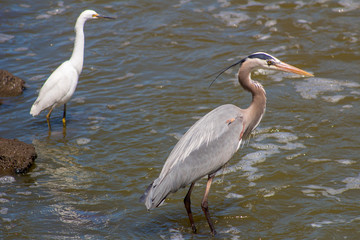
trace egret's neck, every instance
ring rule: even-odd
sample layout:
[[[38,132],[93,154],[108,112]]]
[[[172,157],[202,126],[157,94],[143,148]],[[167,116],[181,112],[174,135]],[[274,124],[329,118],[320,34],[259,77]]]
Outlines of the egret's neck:
[[[266,105],[266,93],[262,85],[258,82],[252,80],[249,73],[239,71],[238,76],[239,82],[244,89],[252,93],[252,101],[249,107],[245,110],[246,114],[245,115],[245,124],[247,124],[245,132],[245,137],[251,133],[251,131],[255,129],[260,122],[265,111]]]
[[[79,74],[81,73],[83,65],[84,53],[84,45],[85,41],[84,32],[83,30],[85,21],[84,19],[79,17],[75,25],[75,38],[74,47],[72,55],[70,59],[70,61],[76,69]]]

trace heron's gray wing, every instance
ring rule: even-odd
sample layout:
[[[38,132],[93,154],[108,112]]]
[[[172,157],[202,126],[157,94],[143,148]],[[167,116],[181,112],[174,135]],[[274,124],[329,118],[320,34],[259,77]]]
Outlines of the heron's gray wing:
[[[217,171],[227,162],[239,148],[241,140],[241,135],[243,131],[243,118],[241,109],[231,104],[227,104],[219,107],[208,113],[194,124],[183,136],[175,146],[165,163],[159,177],[153,182],[152,186],[148,191],[146,198],[151,198],[144,201],[149,209],[158,206],[170,192],[174,192],[206,175],[211,174]]]
[[[242,119],[242,114],[241,109],[231,104],[227,104],[219,107],[210,112],[195,123],[183,136],[176,145],[168,157],[160,175],[160,179],[168,174],[175,166],[179,172],[179,168],[184,169],[187,173],[192,172],[192,181],[193,181],[221,168],[231,157],[237,150],[239,146],[241,132],[243,128]],[[191,182],[184,181],[185,186]],[[197,167],[199,171],[194,171]]]

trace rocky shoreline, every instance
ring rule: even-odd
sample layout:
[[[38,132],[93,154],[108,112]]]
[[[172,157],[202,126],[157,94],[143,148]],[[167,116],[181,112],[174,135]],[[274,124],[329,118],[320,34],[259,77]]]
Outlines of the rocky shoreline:
[[[36,153],[35,148],[32,144],[28,144],[23,142],[16,139],[6,139],[0,137],[0,176],[18,174],[26,173],[30,169],[34,162],[37,157]],[[17,96],[22,94],[25,88],[25,81],[13,75],[5,70],[0,70],[0,97],[12,97]],[[0,108],[1,106],[1,100],[0,102]]]
[[[25,81],[5,70],[0,70],[0,97],[8,97],[21,95],[25,89]]]
[[[0,138],[0,175],[6,175],[11,174],[9,175],[25,173],[30,169],[34,162],[37,157],[36,153],[35,148],[32,144],[28,144],[23,142],[16,139],[10,139]]]

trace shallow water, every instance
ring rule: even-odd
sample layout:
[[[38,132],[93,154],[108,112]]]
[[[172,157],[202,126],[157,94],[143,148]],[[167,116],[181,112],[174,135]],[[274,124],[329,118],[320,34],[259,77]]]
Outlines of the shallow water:
[[[34,1],[23,3],[5,0],[0,5],[0,66],[25,80],[28,88],[21,96],[1,99],[0,112],[2,122],[0,129],[1,137],[15,138],[35,145],[38,155],[35,165],[27,175],[0,177],[0,239],[129,239],[133,238],[162,239],[209,239],[210,233],[200,207],[206,179],[197,182],[192,197],[193,211],[199,234],[192,235],[182,200],[187,190],[181,190],[169,196],[166,205],[149,213],[138,200],[148,184],[157,177],[166,158],[182,134],[199,118],[220,104],[233,103],[245,109],[252,97],[236,83],[236,69],[229,71],[209,89],[209,84],[214,79],[204,77],[254,52],[265,51],[284,61],[315,74],[314,78],[304,78],[282,73],[256,73],[252,76],[264,85],[268,99],[267,112],[253,137],[233,158],[215,180],[209,196],[210,210],[220,239],[357,239],[360,234],[359,200],[360,184],[359,144],[360,50],[359,44],[360,4],[353,0],[271,1],[192,1],[188,0],[152,1]],[[74,38],[73,27],[78,14],[84,9],[93,9],[104,15],[117,16],[116,20],[87,21],[85,28],[86,44],[84,68],[75,94],[68,105],[68,125],[64,136],[61,121],[62,109],[58,108],[51,114],[53,131],[49,137],[44,113],[33,119],[28,113],[43,82],[58,65],[70,57]]]

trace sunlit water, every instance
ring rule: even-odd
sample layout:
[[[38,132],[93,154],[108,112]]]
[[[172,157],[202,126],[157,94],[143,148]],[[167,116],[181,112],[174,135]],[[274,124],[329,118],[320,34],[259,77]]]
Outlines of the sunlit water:
[[[138,200],[148,184],[157,177],[170,151],[180,137],[198,119],[220,104],[233,103],[245,109],[252,97],[236,83],[236,69],[231,70],[209,88],[212,78],[205,77],[253,52],[266,51],[284,61],[313,73],[315,77],[306,79],[289,74],[257,71],[253,76],[263,84],[267,92],[268,102],[267,111],[255,134],[219,173],[212,187],[209,198],[210,210],[220,239],[358,239],[360,235],[360,207],[359,120],[360,74],[359,19],[360,4],[354,0],[270,1],[144,1],[28,1],[24,3],[6,0],[1,2],[0,15],[0,67],[26,80],[28,89],[21,96],[2,99],[0,137],[15,138],[35,145],[38,156],[35,165],[27,175],[0,177],[0,238],[13,239],[194,239],[210,237],[209,229],[200,207],[200,203],[205,187],[205,179],[197,183],[192,195],[194,217],[199,233],[192,235],[182,200],[187,190],[181,190],[169,196],[165,205],[149,213]],[[87,21],[85,28],[86,42],[84,67],[76,93],[68,105],[68,125],[64,135],[61,120],[62,108],[55,109],[51,117],[53,132],[48,135],[45,113],[33,119],[28,113],[43,82],[58,65],[70,57],[74,38],[73,28],[76,18],[83,9],[93,9],[104,15],[117,16],[116,20]]]

